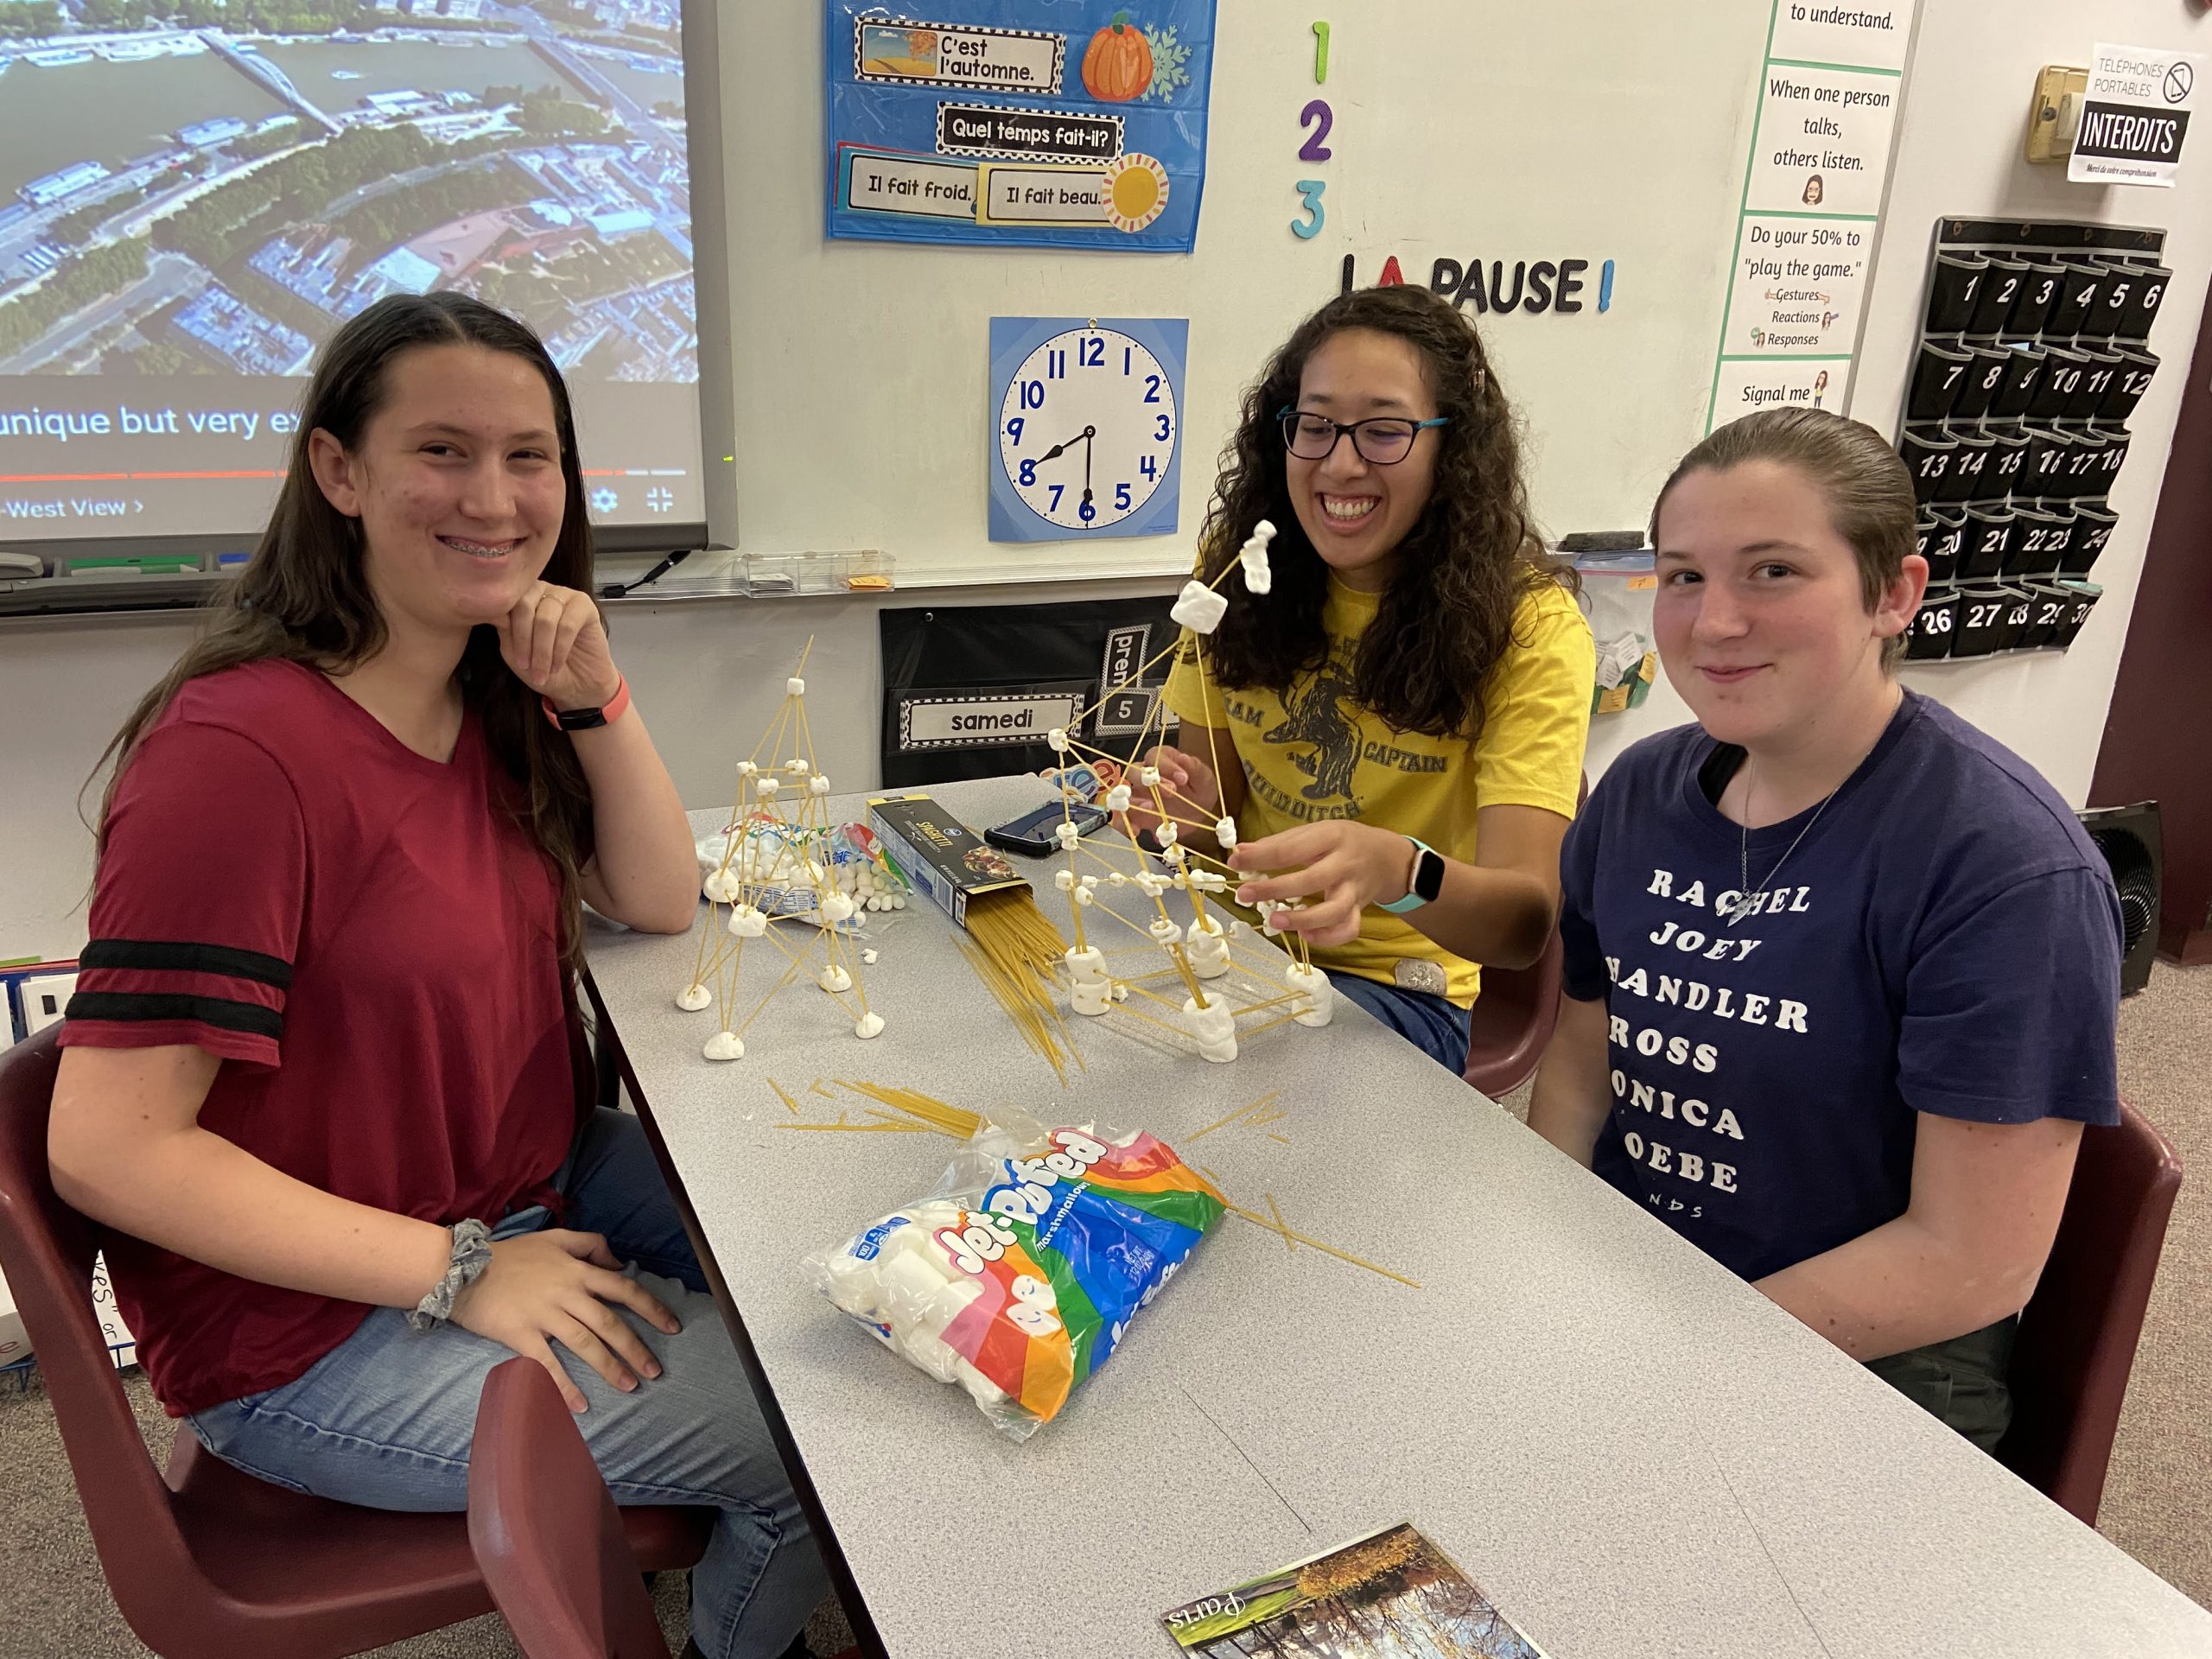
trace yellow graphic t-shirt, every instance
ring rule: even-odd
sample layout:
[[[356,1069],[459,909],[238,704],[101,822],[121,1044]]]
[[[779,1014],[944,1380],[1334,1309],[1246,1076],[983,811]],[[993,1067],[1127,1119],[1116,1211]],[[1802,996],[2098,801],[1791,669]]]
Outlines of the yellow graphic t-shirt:
[[[1299,676],[1284,696],[1256,687],[1231,690],[1200,678],[1186,636],[1165,690],[1167,706],[1184,721],[1229,730],[1248,785],[1237,832],[1246,842],[1316,820],[1347,818],[1417,837],[1447,857],[1470,863],[1477,857],[1477,810],[1499,804],[1534,805],[1572,817],[1577,803],[1596,664],[1592,635],[1571,594],[1554,582],[1524,595],[1514,617],[1514,645],[1492,675],[1484,700],[1485,719],[1476,742],[1396,731],[1352,700],[1352,667],[1360,635],[1376,615],[1381,595],[1352,591],[1332,577],[1323,616],[1329,652],[1323,667]],[[1446,950],[1402,918],[1370,906],[1356,941],[1313,951],[1317,964],[1471,1004],[1479,988],[1479,967]]]

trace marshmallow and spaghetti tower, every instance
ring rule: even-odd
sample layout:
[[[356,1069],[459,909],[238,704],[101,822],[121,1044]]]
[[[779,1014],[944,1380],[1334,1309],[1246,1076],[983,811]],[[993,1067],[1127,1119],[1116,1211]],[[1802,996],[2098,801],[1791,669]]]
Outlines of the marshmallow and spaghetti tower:
[[[804,975],[852,1015],[855,1037],[872,1039],[884,1029],[884,1018],[869,1007],[860,975],[861,953],[840,930],[858,907],[854,896],[842,890],[834,866],[833,830],[829,814],[830,779],[817,766],[804,702],[804,667],[813,643],[810,639],[774,720],[751,756],[738,763],[738,790],[728,822],[727,845],[719,866],[704,875],[702,889],[708,901],[692,976],[675,1001],[686,1012],[715,1008],[721,1023],[702,1051],[709,1060],[734,1060],[745,1055],[744,1034],[777,994]],[[746,944],[762,940],[785,961],[781,976],[738,1021],[739,988]],[[789,913],[791,894],[802,889],[810,894],[815,925],[798,944],[771,925],[772,913]]]
[[[1226,811],[1216,815],[1164,780],[1159,767],[1139,762],[1096,803],[1111,813],[1126,814],[1140,798],[1159,818],[1157,865],[1135,848],[1103,853],[1080,839],[1071,812],[1078,799],[1067,779],[1068,761],[1116,759],[1070,735],[1111,697],[1136,687],[1147,672],[1190,643],[1211,750],[1217,723],[1205,643],[1227,613],[1230,599],[1219,590],[1232,572],[1240,572],[1247,592],[1266,594],[1272,584],[1267,550],[1276,528],[1262,519],[1238,554],[1210,583],[1193,578],[1185,585],[1170,612],[1184,632],[1047,739],[1061,761],[1062,821],[1055,831],[1065,861],[1054,883],[1070,899],[1074,943],[1064,954],[1074,1013],[1092,1017],[1115,1015],[1152,1024],[1193,1044],[1210,1062],[1234,1060],[1240,1039],[1290,1020],[1315,1027],[1329,1023],[1334,992],[1300,935],[1274,926],[1276,913],[1297,904],[1260,903],[1262,933],[1284,939],[1287,952],[1246,943],[1244,925],[1221,905],[1209,910],[1205,895],[1223,893],[1241,879],[1226,862],[1183,843],[1185,830],[1210,834],[1225,854],[1237,844],[1237,825]],[[1139,933],[1144,943],[1109,951],[1092,941],[1092,924],[1103,917]],[[1151,913],[1140,924],[1099,900],[1101,885],[1139,893]],[[1131,753],[1141,754],[1165,734],[1165,699],[1156,696]],[[1222,983],[1234,963],[1281,995],[1249,996]],[[1132,953],[1168,963],[1148,971],[1116,973],[1109,964]],[[1208,755],[1217,778],[1223,774],[1218,752]],[[1187,901],[1188,923],[1176,919]]]

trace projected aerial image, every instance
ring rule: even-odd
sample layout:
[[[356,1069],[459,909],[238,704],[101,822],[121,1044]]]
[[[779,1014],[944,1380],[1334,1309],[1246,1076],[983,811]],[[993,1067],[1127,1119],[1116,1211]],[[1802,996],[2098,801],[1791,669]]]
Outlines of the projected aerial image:
[[[529,319],[575,381],[664,384],[695,381],[697,355],[677,0],[544,0],[522,6],[486,0],[0,0],[0,377],[250,377],[300,376],[335,326],[388,293],[457,287]],[[83,406],[56,386],[48,404]]]

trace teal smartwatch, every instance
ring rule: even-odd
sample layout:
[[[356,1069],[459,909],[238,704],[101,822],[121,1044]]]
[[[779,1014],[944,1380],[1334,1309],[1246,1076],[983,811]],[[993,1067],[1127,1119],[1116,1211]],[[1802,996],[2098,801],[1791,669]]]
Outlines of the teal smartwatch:
[[[1433,900],[1440,894],[1445,872],[1445,859],[1417,837],[1406,836],[1416,850],[1413,876],[1408,893],[1401,899],[1380,905],[1378,908],[1395,914],[1406,914]]]

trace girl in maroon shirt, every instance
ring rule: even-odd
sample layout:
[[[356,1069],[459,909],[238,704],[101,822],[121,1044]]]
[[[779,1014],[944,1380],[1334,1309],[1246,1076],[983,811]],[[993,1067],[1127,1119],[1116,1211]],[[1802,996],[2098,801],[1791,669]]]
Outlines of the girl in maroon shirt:
[[[382,300],[338,331],[319,360],[271,524],[210,627],[124,724],[102,821],[91,938],[65,1028],[48,1151],[60,1195],[106,1226],[117,1290],[160,1397],[218,1455],[261,1477],[344,1501],[399,1510],[463,1510],[475,1406],[486,1371],[514,1353],[537,1360],[559,1384],[620,1502],[719,1504],[722,1515],[694,1580],[693,1643],[712,1656],[782,1654],[826,1587],[820,1560],[636,1121],[588,1107],[575,1071],[582,904],[636,928],[681,931],[696,913],[696,867],[686,817],[613,660],[592,599],[590,536],[569,397],[556,365],[527,327],[473,300],[444,293]]]

